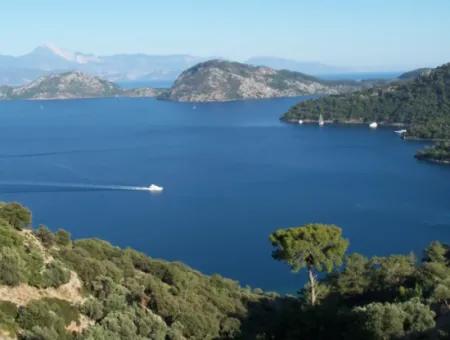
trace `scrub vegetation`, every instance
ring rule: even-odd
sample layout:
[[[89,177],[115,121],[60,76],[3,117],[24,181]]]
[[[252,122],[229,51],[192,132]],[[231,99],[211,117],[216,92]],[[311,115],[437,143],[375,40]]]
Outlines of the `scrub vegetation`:
[[[411,254],[369,258],[359,254],[346,252],[348,243],[338,226],[316,224],[277,230],[270,237],[274,259],[286,262],[293,271],[307,270],[310,274],[308,283],[295,295],[283,296],[241,286],[236,282],[217,275],[206,276],[180,263],[154,259],[132,249],[121,249],[99,239],[72,240],[68,232],[61,230],[54,232],[43,226],[31,228],[31,212],[17,203],[0,203],[0,338],[41,339],[390,339],[448,339],[450,332],[449,308],[450,294],[450,247],[436,241],[429,245],[420,259]]]

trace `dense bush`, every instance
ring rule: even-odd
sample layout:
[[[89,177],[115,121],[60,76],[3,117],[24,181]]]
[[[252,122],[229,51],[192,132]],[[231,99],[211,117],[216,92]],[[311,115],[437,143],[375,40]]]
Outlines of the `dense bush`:
[[[18,203],[12,202],[14,203],[0,203],[0,218],[4,219],[7,222],[16,229],[20,230],[27,227],[31,224],[31,213],[29,210]]]
[[[41,228],[33,233],[46,247],[39,247],[30,231],[19,231],[4,220],[0,225],[0,284],[13,285],[27,283],[41,288],[58,287],[70,279],[70,270],[74,270],[83,283],[86,300],[78,306],[67,301],[44,298],[34,300],[19,308],[12,303],[0,301],[0,333],[18,334],[21,339],[158,339],[165,340],[198,339],[390,339],[398,338],[417,339],[449,336],[450,324],[448,319],[450,296],[450,247],[435,241],[425,251],[421,262],[411,255],[401,255],[367,258],[359,254],[351,254],[345,257],[344,263],[316,281],[316,303],[312,305],[308,285],[301,289],[298,297],[270,294],[248,288],[241,288],[237,282],[216,275],[206,276],[182,264],[152,259],[134,250],[115,247],[107,242],[93,239],[73,241],[65,233],[64,242],[57,241],[58,237],[47,229]],[[65,329],[70,323],[80,321],[80,312],[94,323],[77,334],[71,334]],[[324,247],[324,256],[330,256]]]
[[[42,274],[42,287],[46,288],[47,287],[53,287],[55,288],[59,286],[68,282],[70,278],[70,272],[59,263],[54,261],[46,264],[45,268]]]
[[[78,309],[65,301],[54,299],[42,299],[30,302],[27,306],[21,308],[18,313],[17,322],[20,327],[26,331],[24,334],[24,338],[29,339],[70,339],[71,335],[66,331],[65,327],[73,321],[78,321],[79,317]]]
[[[53,246],[55,242],[55,236],[46,226],[42,225],[41,225],[33,232],[36,236],[46,248],[49,248]]]
[[[434,327],[435,323],[434,319],[435,313],[427,306],[417,301],[409,301],[404,303],[372,303],[362,307],[356,307],[355,312],[358,316],[361,327],[360,334],[365,334],[365,338],[372,339],[390,339],[404,337],[407,335],[420,334]]]
[[[431,160],[437,162],[446,163],[450,163],[450,142],[441,142],[429,147],[428,147],[420,151],[416,154],[417,159]]]

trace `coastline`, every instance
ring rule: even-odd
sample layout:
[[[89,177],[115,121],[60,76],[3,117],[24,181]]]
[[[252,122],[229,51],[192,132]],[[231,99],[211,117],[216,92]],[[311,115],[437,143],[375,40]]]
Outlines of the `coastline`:
[[[418,160],[440,165],[445,165],[450,166],[450,160],[443,160],[432,158],[431,158],[417,154],[414,157]]]
[[[443,160],[434,158],[421,154],[422,149],[418,150],[414,156],[417,160],[424,161],[435,164],[440,165],[450,165],[450,160]],[[402,140],[409,141],[414,141],[436,143],[443,142],[446,140],[442,139],[424,138],[415,136],[399,135]],[[323,121],[325,124],[340,125],[367,125],[370,123],[359,120],[350,120],[344,121],[328,120]],[[286,119],[281,116],[280,120],[286,123],[290,124],[301,125],[303,124],[307,125],[318,124],[318,120],[306,119],[302,120],[301,124],[298,123],[299,120],[290,119]],[[377,122],[379,126],[393,128],[404,128],[409,126],[407,124],[401,123]]]
[[[325,125],[326,124],[341,125],[368,125],[371,123],[366,121],[358,120],[348,120],[344,121],[336,120],[324,120]],[[408,125],[404,123],[392,122],[376,122],[379,126],[396,128],[407,127]],[[300,120],[294,119],[286,119],[283,117],[281,117],[280,120],[289,124],[302,125],[297,122]],[[308,119],[302,119],[303,124],[318,124],[318,120]]]

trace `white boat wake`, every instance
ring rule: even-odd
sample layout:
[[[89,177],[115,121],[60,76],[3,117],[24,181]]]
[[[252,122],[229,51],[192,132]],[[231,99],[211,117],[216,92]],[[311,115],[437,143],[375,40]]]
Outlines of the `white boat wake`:
[[[159,186],[153,184],[149,186],[137,186],[115,185],[100,185],[94,184],[76,183],[54,182],[44,182],[22,181],[0,181],[0,186],[4,185],[7,186],[19,186],[42,187],[64,188],[79,189],[107,190],[115,190],[138,191],[159,192],[163,191],[163,188]]]

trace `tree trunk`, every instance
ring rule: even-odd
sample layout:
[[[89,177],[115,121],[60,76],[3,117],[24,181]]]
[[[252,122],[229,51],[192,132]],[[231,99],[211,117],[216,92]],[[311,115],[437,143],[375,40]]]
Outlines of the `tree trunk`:
[[[309,275],[309,279],[311,292],[311,305],[313,305],[314,306],[316,302],[316,286],[315,288],[316,283],[315,278],[313,273],[312,268],[308,268]]]

